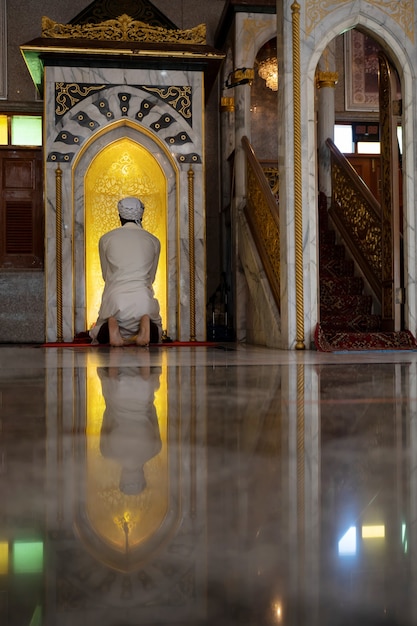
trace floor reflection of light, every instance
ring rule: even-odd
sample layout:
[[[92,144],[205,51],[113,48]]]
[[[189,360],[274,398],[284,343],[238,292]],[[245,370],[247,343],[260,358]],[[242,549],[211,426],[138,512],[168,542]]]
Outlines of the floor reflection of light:
[[[351,526],[348,530],[338,542],[338,550],[339,556],[355,555],[357,548],[357,531],[355,526]]]
[[[33,614],[32,618],[30,622],[30,626],[42,626],[42,608],[41,606],[37,606]]]
[[[124,552],[128,549],[133,550],[153,536],[160,526],[168,509],[169,488],[168,455],[167,371],[165,363],[153,373],[158,384],[155,388],[153,400],[157,418],[162,445],[161,452],[146,462],[145,468],[147,484],[143,492],[135,495],[127,495],[120,490],[121,465],[119,461],[102,454],[101,433],[106,405],[101,382],[93,358],[91,366],[87,368],[86,403],[86,493],[87,497],[85,505],[89,523],[95,534],[115,551]],[[123,380],[129,386],[131,380],[132,388],[136,390],[135,379],[144,377],[149,367],[146,353],[138,353],[135,367],[123,367],[124,361],[115,359],[113,365],[118,371],[118,382]],[[143,415],[134,413],[133,421],[143,420]],[[137,374],[131,374],[137,370]]]
[[[405,523],[403,523],[402,526],[402,544],[405,555],[408,551],[408,545],[407,532],[407,528]]]
[[[282,623],[283,614],[281,601],[275,601],[273,604],[273,613],[276,623]]]
[[[362,528],[362,539],[385,538],[385,525],[363,525]]]

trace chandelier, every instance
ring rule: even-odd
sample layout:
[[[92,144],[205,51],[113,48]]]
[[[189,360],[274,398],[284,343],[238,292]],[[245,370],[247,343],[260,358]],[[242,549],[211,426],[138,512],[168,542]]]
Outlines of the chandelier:
[[[276,56],[271,56],[259,61],[258,66],[258,73],[261,78],[266,81],[266,86],[273,91],[278,91],[278,60]]]
[[[274,37],[265,43],[258,52],[256,59],[256,61],[259,77],[266,81],[266,86],[273,91],[278,91],[278,69],[277,46],[277,39]]]

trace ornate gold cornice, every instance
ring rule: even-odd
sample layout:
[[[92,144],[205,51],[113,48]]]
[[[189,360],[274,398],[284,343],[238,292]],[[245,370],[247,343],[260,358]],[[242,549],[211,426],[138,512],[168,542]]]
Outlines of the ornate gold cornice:
[[[179,43],[206,44],[206,24],[201,24],[191,29],[184,30],[176,29],[166,29],[162,27],[152,26],[143,22],[134,20],[128,15],[124,14],[113,20],[108,20],[97,24],[89,23],[80,25],[62,24],[56,22],[47,17],[42,17],[42,37],[58,39],[85,39],[119,41],[131,41],[151,43]]]

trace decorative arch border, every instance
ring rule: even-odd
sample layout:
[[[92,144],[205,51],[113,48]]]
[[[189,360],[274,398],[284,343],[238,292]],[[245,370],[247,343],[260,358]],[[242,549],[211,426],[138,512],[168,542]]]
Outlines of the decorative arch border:
[[[74,327],[77,333],[85,329],[86,311],[85,257],[84,178],[92,157],[111,142],[124,138],[128,138],[137,143],[152,153],[159,161],[167,180],[167,306],[168,317],[166,325],[173,337],[177,335],[179,327],[178,313],[179,289],[179,281],[177,264],[169,262],[170,258],[178,258],[179,250],[179,232],[178,219],[179,209],[180,171],[177,163],[167,145],[156,136],[149,129],[127,119],[119,119],[103,128],[92,136],[75,158],[72,165],[72,193],[73,239],[74,293]]]
[[[201,163],[200,144],[192,128],[192,87],[113,85],[71,83],[64,89],[66,99],[71,92],[77,98],[56,123],[56,134],[49,146],[46,162],[71,163],[80,151],[81,147],[92,139],[97,132],[104,130],[111,124],[125,119],[141,126],[166,143],[172,153],[181,163],[190,158],[193,162]],[[55,102],[57,107],[57,94]]]
[[[396,22],[404,31],[411,42],[414,42],[414,0],[404,0],[394,3],[389,0],[368,0],[368,3],[376,7]],[[338,0],[338,3],[324,3],[320,0],[309,0],[306,4],[306,32],[309,36],[319,22],[326,20],[325,19],[334,9],[335,4],[341,5],[350,3],[350,0]]]
[[[253,67],[257,53],[262,46],[273,37],[275,37],[277,33],[276,14],[254,14],[256,17],[251,17],[247,14],[238,14],[236,15],[241,16],[241,36],[239,48],[244,54],[239,58],[234,57],[234,63],[243,64],[249,67]]]

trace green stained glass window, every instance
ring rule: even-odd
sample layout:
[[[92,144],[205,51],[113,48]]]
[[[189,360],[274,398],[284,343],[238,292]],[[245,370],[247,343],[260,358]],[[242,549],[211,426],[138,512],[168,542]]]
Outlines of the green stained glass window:
[[[18,574],[29,573],[40,573],[43,569],[43,542],[39,541],[16,541],[13,545],[13,566],[14,572]]]
[[[11,121],[11,145],[38,146],[42,145],[42,120],[41,116],[23,116],[13,115]]]

